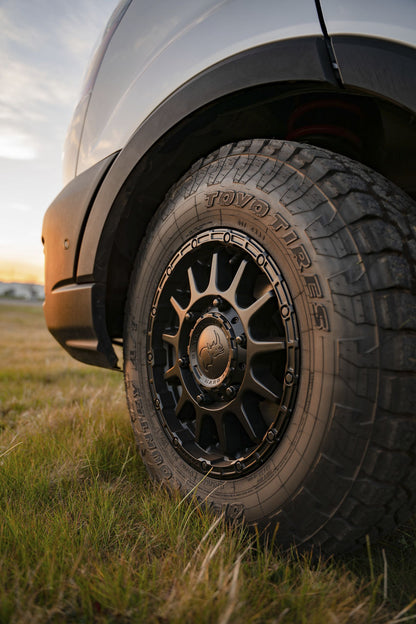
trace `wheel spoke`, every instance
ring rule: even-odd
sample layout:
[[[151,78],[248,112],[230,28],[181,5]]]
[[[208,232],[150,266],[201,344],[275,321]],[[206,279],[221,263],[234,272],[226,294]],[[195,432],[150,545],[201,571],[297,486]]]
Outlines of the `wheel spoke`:
[[[200,444],[201,442],[201,438],[203,419],[203,410],[198,406],[195,410],[195,439],[196,443]]]
[[[197,297],[199,293],[199,291],[197,287],[194,275],[191,267],[189,267],[187,271],[190,290],[190,299],[192,303]]]
[[[176,299],[172,296],[170,298],[170,302],[172,306],[177,314],[179,318],[180,323],[182,323],[185,316],[185,309],[183,309]]]
[[[182,386],[182,392],[178,402],[175,408],[175,413],[177,417],[179,416],[185,404],[189,402],[189,397],[188,395],[184,390]]]
[[[227,441],[225,433],[223,421],[221,417],[215,419],[215,422],[218,436],[219,444],[221,451],[226,455],[228,451],[227,446]]]
[[[237,418],[243,428],[250,439],[254,443],[258,443],[260,440],[252,424],[249,419],[245,410],[242,404],[238,403],[235,408],[232,408],[232,411]]]
[[[164,377],[165,381],[171,382],[176,379],[176,380],[180,380],[180,368],[177,362],[175,362],[175,364],[164,373]]]
[[[246,267],[248,263],[246,260],[242,260],[230,285],[225,294],[226,294],[236,302],[236,296],[237,290],[243,275]]]
[[[245,389],[249,389],[253,391],[253,392],[266,400],[273,402],[277,402],[280,401],[280,398],[274,391],[261,381],[255,377],[251,373],[248,378],[245,384]]]
[[[247,340],[247,348],[249,356],[253,356],[258,355],[280,351],[286,350],[286,340],[283,338],[279,338],[271,340],[267,340],[261,341],[248,337]]]
[[[245,317],[247,324],[253,316],[268,302],[273,295],[273,291],[271,289],[267,291],[248,307],[242,310],[242,314]]]
[[[178,333],[177,333],[173,335],[164,333],[163,335],[162,333],[162,340],[166,343],[172,346],[176,349],[177,348],[178,338]]]
[[[202,419],[201,415],[198,409],[196,413],[195,426],[195,442],[200,445],[201,437],[202,423]]]
[[[208,291],[213,292],[217,292],[217,281],[218,259],[218,253],[214,252],[212,257],[210,275],[209,283],[207,289]]]

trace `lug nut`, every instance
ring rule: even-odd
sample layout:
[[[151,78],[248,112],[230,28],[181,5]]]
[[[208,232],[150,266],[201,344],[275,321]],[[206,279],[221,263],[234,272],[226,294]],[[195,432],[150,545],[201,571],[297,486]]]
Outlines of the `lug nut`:
[[[193,321],[195,317],[194,313],[190,312],[187,312],[185,315],[185,319],[188,321]]]
[[[214,298],[212,303],[214,307],[216,307],[220,310],[226,310],[229,306],[229,305],[225,300],[218,296]]]
[[[211,404],[213,400],[213,397],[208,394],[202,392],[196,396],[196,402],[199,404]]]
[[[232,399],[236,394],[237,392],[237,388],[234,386],[230,386],[226,388],[225,393],[228,399]]]
[[[236,337],[236,342],[239,346],[244,348],[245,347],[247,342],[246,337],[244,333],[242,333],[242,334]]]
[[[185,355],[183,355],[178,358],[178,363],[181,368],[188,368],[189,366],[189,358]]]
[[[235,467],[238,472],[241,472],[244,468],[244,464],[240,461],[238,461],[235,463]]]

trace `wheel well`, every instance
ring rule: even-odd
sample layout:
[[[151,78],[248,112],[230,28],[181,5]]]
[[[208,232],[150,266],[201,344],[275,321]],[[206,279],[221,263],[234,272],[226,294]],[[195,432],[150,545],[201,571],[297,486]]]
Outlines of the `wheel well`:
[[[309,143],[349,156],[378,171],[400,186],[412,196],[416,197],[416,184],[414,180],[416,129],[415,117],[412,113],[376,96],[356,91],[350,92],[318,83],[303,83],[297,84],[281,83],[247,89],[219,99],[198,110],[175,126],[154,145],[139,162],[127,179],[118,200],[123,202],[124,208],[115,235],[108,266],[106,297],[106,315],[110,335],[114,340],[123,336],[124,308],[131,272],[136,254],[149,222],[171,186],[186,173],[194,162],[222,145],[239,140],[257,138],[277,138]]]

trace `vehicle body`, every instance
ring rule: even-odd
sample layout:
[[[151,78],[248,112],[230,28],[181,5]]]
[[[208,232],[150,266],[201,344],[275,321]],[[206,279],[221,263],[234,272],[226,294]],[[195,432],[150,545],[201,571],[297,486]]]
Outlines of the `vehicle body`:
[[[283,379],[296,376],[298,391],[285,381],[286,404],[280,403],[280,412],[307,414],[313,395],[308,396],[307,378],[321,378],[321,393],[335,393],[332,407],[323,407],[326,425],[282,508],[279,496],[263,513],[264,525],[295,507],[314,465],[318,467],[327,438],[334,434],[338,411],[354,439],[361,436],[350,414],[369,410],[384,417],[387,410],[401,415],[376,450],[361,452],[359,461],[382,466],[367,469],[377,480],[400,459],[377,460],[384,447],[386,459],[397,447],[407,458],[416,436],[413,418],[414,384],[414,206],[410,200],[396,220],[397,199],[390,212],[382,202],[394,193],[366,173],[368,166],[415,199],[416,150],[416,8],[412,0],[377,4],[355,1],[302,0],[295,5],[285,0],[184,0],[147,3],[137,0],[121,2],[112,16],[89,69],[66,141],[64,160],[65,187],[50,207],[44,220],[46,319],[51,333],[71,355],[88,364],[118,369],[114,345],[122,344],[138,360],[131,327],[139,322],[132,301],[140,299],[141,285],[147,304],[139,314],[166,308],[162,267],[157,267],[153,238],[159,236],[159,248],[170,248],[173,230],[160,230],[161,214],[167,222],[174,213],[179,236],[163,262],[183,280],[184,273],[174,254],[188,255],[184,238],[200,242],[201,228],[247,249],[255,240],[263,251],[249,252],[244,262],[259,266],[274,247],[275,272],[288,280],[281,293],[268,273],[253,270],[253,292],[268,278],[282,316],[277,326],[285,328]],[[266,443],[276,430],[277,418],[264,417],[249,454],[241,449],[224,452],[221,462],[206,442],[201,459],[195,449],[188,453],[161,412],[163,379],[153,379],[157,365],[150,365],[158,349],[165,350],[164,373],[178,412],[181,400],[191,402],[195,420],[217,422],[228,409],[236,420],[235,395],[257,392],[235,368],[254,368],[257,355],[242,362],[241,349],[255,349],[247,325],[255,321],[237,301],[237,291],[221,304],[221,288],[191,284],[195,258],[215,273],[212,242],[197,256],[187,258],[190,302],[174,305],[185,351],[171,337],[157,344],[158,321],[146,320],[151,349],[147,343],[148,381],[161,390],[144,392],[149,405],[153,404],[172,457],[178,457],[181,467],[172,477],[168,459],[161,461],[169,480],[187,492],[207,470],[212,473],[211,490],[223,479],[243,483],[272,462],[292,424],[285,422],[270,449]],[[260,159],[265,169],[268,155],[300,143],[317,147],[303,153],[297,188],[306,180],[302,172],[313,158],[324,159],[324,148],[341,158],[311,179],[324,182],[320,191],[343,219],[341,195],[360,206],[363,226],[347,225],[359,252],[382,254],[364,263],[370,284],[358,296],[353,277],[347,289],[332,285],[333,275],[345,270],[335,263],[315,273],[312,254],[343,257],[338,234],[330,228],[334,219],[316,215],[324,230],[309,237],[314,218],[302,222],[276,211],[263,192],[258,195],[234,170],[234,187],[225,177],[217,188],[208,181],[204,192],[197,173],[208,169],[212,160],[224,159],[224,169],[248,148],[247,168]],[[382,525],[387,498],[370,493],[377,500],[358,530],[335,527],[309,527],[291,536],[296,543],[318,544],[332,551],[350,547],[368,531],[373,517]],[[359,398],[347,406],[326,383],[351,361],[362,371],[351,384]],[[247,504],[226,494],[220,503],[231,517],[244,515],[249,523],[262,523]],[[125,365],[132,421],[140,420],[141,372],[133,379]],[[349,348],[362,334],[344,333],[337,313],[364,324],[366,345],[354,354]],[[195,222],[179,215],[190,214],[186,199],[202,192],[207,213],[218,215],[205,223],[202,208]],[[147,423],[136,435],[150,470],[161,479],[158,451],[149,463],[150,447],[143,438]],[[398,400],[375,398],[372,387],[384,388],[399,371],[400,380],[392,392]],[[304,367],[311,351],[317,353],[322,341],[326,361]],[[281,311],[284,305],[297,311],[290,330]],[[363,207],[355,197],[367,183],[367,198],[378,196]],[[343,498],[349,505],[364,497],[366,476],[358,493]],[[367,315],[367,292],[376,292],[375,312]],[[172,359],[196,372],[189,383]],[[388,335],[384,349],[379,332],[404,328],[405,334]],[[343,170],[334,193],[329,180],[333,171]],[[214,375],[205,375],[222,356],[227,358]],[[341,506],[340,500],[322,512],[328,516]],[[384,278],[371,277],[380,262]],[[290,529],[282,528],[283,542],[290,542]],[[231,327],[232,318],[238,318],[239,337]],[[402,505],[391,494],[393,513]],[[298,166],[290,154],[284,167]],[[158,272],[158,286],[152,285],[152,270]],[[380,237],[393,241],[376,249]],[[153,270],[139,267],[154,258]],[[186,467],[195,471],[186,486]],[[333,235],[331,244],[313,242]],[[375,424],[370,439],[382,436]],[[403,468],[395,483],[412,471]],[[309,311],[309,320],[302,321],[303,307]],[[302,334],[314,335],[309,346]],[[373,360],[375,350],[382,358],[376,365]],[[155,300],[149,289],[163,293]],[[251,462],[253,447],[260,459]],[[328,250],[336,238],[336,253]],[[353,479],[351,469],[341,479]],[[195,189],[185,190],[190,179]],[[352,379],[352,364],[345,375]],[[168,374],[175,376],[175,391]],[[307,504],[315,507],[315,494]]]

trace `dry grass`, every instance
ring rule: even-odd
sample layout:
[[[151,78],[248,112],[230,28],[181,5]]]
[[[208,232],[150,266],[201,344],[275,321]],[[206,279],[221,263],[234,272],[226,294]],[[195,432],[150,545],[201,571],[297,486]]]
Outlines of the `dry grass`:
[[[136,453],[125,404],[122,377],[115,373],[86,367],[70,359],[46,332],[40,306],[0,305],[0,491],[0,623],[89,622],[177,622],[317,624],[403,622],[416,617],[415,607],[410,605],[416,595],[415,571],[416,533],[414,524],[400,530],[387,542],[342,561],[314,561],[295,552],[280,554],[276,544],[263,542],[260,536],[248,535],[241,526],[231,527],[190,501],[172,497],[150,482]]]

